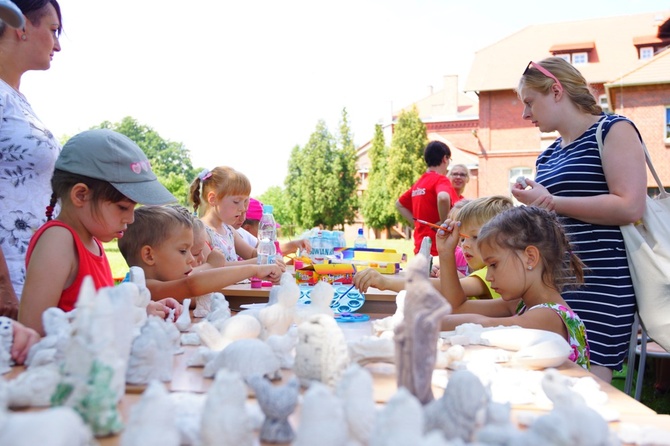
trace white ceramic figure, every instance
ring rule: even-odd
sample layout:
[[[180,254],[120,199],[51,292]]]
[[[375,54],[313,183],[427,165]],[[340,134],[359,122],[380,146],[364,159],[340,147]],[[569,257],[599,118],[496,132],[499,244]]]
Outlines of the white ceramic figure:
[[[425,406],[425,433],[435,429],[441,430],[447,439],[460,439],[467,443],[472,441],[476,430],[482,426],[485,420],[486,412],[490,399],[489,391],[483,385],[477,376],[467,370],[460,370],[452,373],[445,391],[441,398],[433,401]]]
[[[310,304],[301,306],[296,309],[295,322],[298,325],[307,320],[313,315],[322,314],[332,317],[334,316],[334,312],[330,306],[335,293],[333,286],[327,282],[319,281],[312,289],[310,294],[311,302]]]
[[[363,446],[369,444],[376,415],[375,401],[373,394],[373,380],[371,374],[356,363],[348,367],[336,387],[335,394],[342,400],[348,432],[350,446]]]
[[[172,342],[167,331],[165,330],[164,325],[169,323],[156,316],[150,316],[143,327],[140,334],[133,342],[126,375],[126,382],[134,385],[147,384],[152,380],[167,381],[172,380],[173,358]]]
[[[211,349],[205,346],[201,346],[196,349],[187,360],[187,367],[203,367],[216,356],[219,352]]]
[[[30,367],[14,379],[9,381],[7,406],[11,408],[40,407],[47,407],[51,406],[51,397],[60,381],[61,376],[57,365],[53,363],[37,367]]]
[[[206,398],[206,394],[198,394],[190,392],[170,392],[169,396],[172,402],[174,409],[174,416],[181,440],[179,444],[187,446],[196,446],[201,444],[201,435],[200,433],[202,421],[202,414]]]
[[[220,369],[227,369],[235,372],[245,378],[255,375],[266,376],[271,379],[276,379],[280,378],[280,362],[269,345],[258,339],[241,339],[231,343],[206,364],[202,375],[207,378],[212,378]]]
[[[224,339],[224,347],[237,340],[244,339],[252,339],[259,338],[262,330],[260,321],[256,318],[246,314],[242,313],[227,319],[219,327],[221,333]]]
[[[311,383],[305,394],[301,405],[300,420],[295,440],[291,446],[342,446],[347,444],[348,436],[348,430],[344,428],[346,424],[343,403],[328,387],[317,381]]]
[[[431,386],[431,380],[437,356],[437,340],[439,336],[441,320],[451,312],[451,307],[441,294],[432,285],[427,274],[428,262],[425,256],[418,254],[408,263],[406,278],[406,288],[407,294],[404,307],[404,319],[395,329],[397,380],[398,387],[405,387],[425,405],[434,399]]]
[[[193,325],[193,329],[198,335],[205,346],[214,351],[221,351],[227,344],[223,336],[215,326],[207,320],[203,320]]]
[[[298,328],[295,326],[291,326],[285,334],[281,335],[272,335],[265,341],[271,348],[279,360],[281,369],[292,369],[295,361],[295,351],[298,341]]]
[[[141,267],[134,266],[130,268],[129,274],[130,282],[134,284],[138,287],[138,293],[133,296],[133,321],[135,329],[133,334],[136,336],[138,335],[147,318],[147,314],[146,309],[151,300],[151,296],[150,292],[146,286],[146,281],[144,271]]]
[[[4,316],[0,316],[0,374],[5,374],[11,370],[13,363],[11,356],[11,351],[13,340],[13,320]]]
[[[64,351],[69,342],[72,331],[72,327],[70,314],[57,307],[50,307],[43,312],[42,318],[45,334],[38,342],[31,347],[25,362],[28,367],[38,367],[45,364],[54,363],[60,364],[64,358]]]
[[[396,310],[393,315],[371,321],[374,333],[378,336],[385,332],[393,332],[396,326],[400,324],[404,318],[404,305],[406,293],[406,290],[401,290],[396,296],[395,300],[396,304]]]
[[[276,303],[266,306],[259,311],[258,316],[262,326],[262,338],[266,339],[273,335],[284,335],[293,323],[295,318],[296,309],[296,305],[300,296],[299,286],[289,273],[283,273],[280,287],[274,287],[272,291],[276,288]],[[292,280],[284,280],[288,276]]]
[[[201,430],[202,446],[252,446],[254,442],[254,435],[249,417],[245,409],[245,404],[247,397],[247,388],[240,375],[237,373],[226,370],[221,370],[216,373],[214,382],[208,391],[202,418]]]
[[[348,350],[351,361],[363,365],[374,362],[395,363],[395,343],[393,339],[387,337],[365,336],[353,341],[347,342]]]
[[[406,389],[401,386],[397,391],[382,408],[378,414],[370,440],[370,446],[398,446],[419,444],[423,436],[424,422],[424,418],[423,409],[419,401]]]
[[[508,402],[504,404],[491,401],[488,406],[484,426],[475,433],[475,438],[478,443],[493,445],[516,445],[533,444],[524,441],[524,434],[512,423],[511,416],[511,406]]]
[[[180,434],[176,426],[175,409],[169,394],[162,383],[152,380],[142,395],[140,401],[131,408],[127,425],[120,438],[120,446],[180,446]]]
[[[83,281],[76,306],[76,314],[73,321],[73,334],[66,349],[64,361],[61,368],[61,382],[52,398],[53,405],[65,405],[74,408],[91,428],[96,436],[106,436],[119,432],[123,426],[117,404],[125,392],[125,378],[132,333],[132,322],[128,317],[132,303],[119,287],[102,288],[96,292],[91,278],[87,276]],[[130,287],[137,287],[132,284],[126,284]]]
[[[295,434],[293,429],[287,419],[293,412],[297,406],[300,387],[298,379],[294,377],[288,381],[285,385],[276,386],[258,374],[247,378],[247,382],[254,392],[259,405],[265,415],[265,418],[260,429],[260,436],[261,441],[272,443],[287,443],[293,440]]]
[[[316,314],[298,326],[298,343],[295,356],[294,371],[299,378],[302,386],[306,387],[313,381],[321,382],[333,389],[349,364],[347,345],[342,331],[332,317],[324,314]]]
[[[171,322],[167,319],[161,321],[162,322],[161,326],[166,333],[170,342],[171,350],[174,355],[185,353],[181,345],[181,333],[177,327],[176,323]]]
[[[212,306],[213,296],[217,294],[221,296],[225,301],[225,299],[221,293],[208,293],[204,295],[196,297],[196,306],[193,312],[193,316],[197,318],[203,318],[207,317],[212,310]]]
[[[182,333],[180,337],[180,343],[182,346],[186,345],[197,346],[201,345],[201,339],[199,335],[197,333],[193,332],[190,332],[186,333]]]
[[[191,325],[190,311],[190,307],[191,299],[189,298],[184,299],[182,304],[183,306],[183,310],[182,312],[175,322],[176,327],[182,332],[188,331]]]
[[[231,313],[229,304],[224,295],[218,292],[216,293],[212,293],[211,298],[211,311],[207,314],[206,318],[209,322],[213,323],[216,321],[221,321],[227,319],[231,317]]]
[[[437,357],[435,367],[436,369],[440,369],[453,368],[455,364],[459,364],[463,361],[465,354],[465,348],[461,345],[450,345],[444,349],[445,345],[438,342],[438,346]]]

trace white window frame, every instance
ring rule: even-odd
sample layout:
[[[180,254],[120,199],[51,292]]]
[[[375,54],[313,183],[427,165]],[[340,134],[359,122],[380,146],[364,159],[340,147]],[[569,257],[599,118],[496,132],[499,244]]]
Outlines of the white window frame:
[[[559,53],[561,54],[557,54],[554,56],[561,58],[570,63],[571,63],[571,54],[569,53]]]
[[[666,106],[665,109],[665,127],[664,131],[665,141],[666,144],[670,144],[670,106]]]
[[[571,54],[572,60],[572,64],[575,65],[582,65],[587,64],[589,60],[588,57],[588,52],[576,52]]]
[[[655,52],[653,46],[649,47],[640,47],[639,52],[639,58],[640,60],[644,60],[649,59],[653,57]]]

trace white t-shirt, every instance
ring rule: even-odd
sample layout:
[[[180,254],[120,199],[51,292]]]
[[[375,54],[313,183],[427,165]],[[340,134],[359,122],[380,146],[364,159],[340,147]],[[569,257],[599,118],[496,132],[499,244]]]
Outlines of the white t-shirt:
[[[0,246],[6,259],[10,275],[16,294],[20,298],[25,280],[25,255],[30,239],[35,232],[46,220],[45,212],[52,195],[51,180],[56,160],[61,150],[61,146],[54,136],[35,115],[25,96],[0,79]],[[57,215],[57,209],[52,215]]]
[[[237,229],[237,231],[246,243],[253,247],[254,248],[256,248],[258,244],[258,239],[252,234],[245,229],[241,227]]]

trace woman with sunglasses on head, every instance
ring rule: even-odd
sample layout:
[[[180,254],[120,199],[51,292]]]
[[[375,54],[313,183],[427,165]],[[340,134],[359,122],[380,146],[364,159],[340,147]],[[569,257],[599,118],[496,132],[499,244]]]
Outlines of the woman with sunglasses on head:
[[[61,149],[59,142],[39,119],[26,98],[20,91],[21,77],[29,70],[49,70],[54,53],[60,51],[59,36],[62,31],[60,6],[56,0],[11,0],[23,16],[17,29],[0,20],[0,191],[0,246],[7,268],[0,264],[0,314],[16,318],[18,309],[18,298],[21,294],[25,277],[25,254],[31,237],[38,227],[46,221],[44,203],[48,203],[51,195],[51,178],[57,157]]]
[[[606,381],[611,381],[612,371],[621,369],[627,351],[636,305],[623,239],[619,226],[638,221],[643,215],[646,193],[646,168],[640,134],[632,122],[621,115],[605,115],[580,72],[563,58],[551,57],[536,63],[530,62],[520,79],[517,92],[523,103],[523,119],[529,120],[542,132],[557,131],[560,136],[536,159],[536,180],[526,179],[529,189],[517,183],[512,191],[515,198],[526,205],[536,205],[556,212],[562,219],[566,231],[572,240],[576,253],[586,265],[584,287],[564,292],[563,297],[585,323],[591,349],[592,372]],[[605,120],[602,128],[603,150],[601,159],[595,133],[601,120]]]

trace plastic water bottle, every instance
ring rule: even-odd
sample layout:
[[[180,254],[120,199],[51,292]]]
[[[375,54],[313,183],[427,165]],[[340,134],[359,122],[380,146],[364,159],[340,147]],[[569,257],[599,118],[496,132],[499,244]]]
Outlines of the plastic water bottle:
[[[277,240],[276,222],[273,215],[273,206],[267,204],[263,206],[263,213],[260,220],[258,233],[260,239],[266,238],[273,242]]]
[[[325,262],[326,257],[328,249],[327,244],[328,244],[327,240],[323,236],[322,230],[317,232],[317,237],[311,239],[311,249],[310,256],[312,263],[316,264],[320,264]]]
[[[257,264],[259,265],[274,264],[275,262],[276,250],[275,243],[266,237],[261,239],[257,249]]]
[[[358,229],[358,234],[354,242],[354,248],[367,248],[367,241],[364,235],[364,231],[362,227]]]

